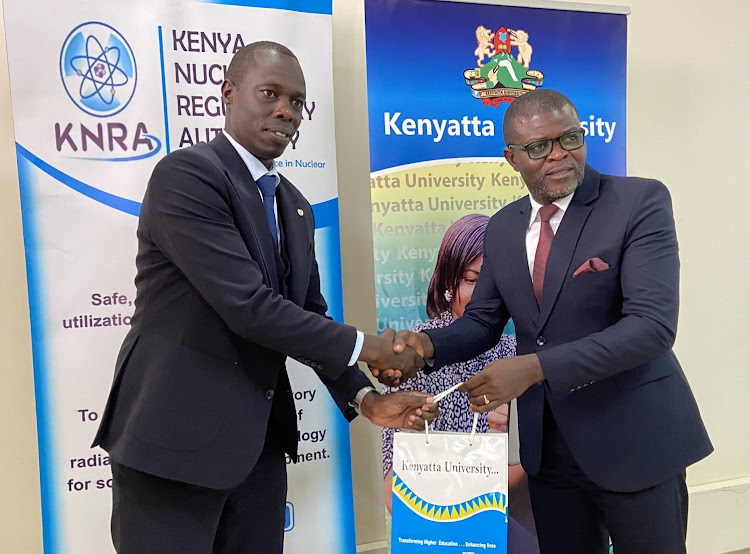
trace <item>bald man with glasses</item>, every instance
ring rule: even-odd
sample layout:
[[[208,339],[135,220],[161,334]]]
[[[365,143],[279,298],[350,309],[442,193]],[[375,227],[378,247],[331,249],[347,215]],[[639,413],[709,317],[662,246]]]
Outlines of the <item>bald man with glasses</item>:
[[[503,126],[506,160],[522,175],[530,194],[497,212],[486,228],[483,269],[463,317],[449,326],[416,334],[404,330],[395,337],[394,350],[411,345],[426,359],[434,358],[433,369],[474,357],[496,343],[509,318],[514,319],[518,344],[516,357],[494,361],[458,389],[469,394],[473,411],[486,412],[518,397],[521,462],[529,477],[529,486],[541,553],[566,554],[606,553],[610,536],[616,553],[685,553],[688,501],[684,469],[710,454],[713,449],[688,382],[673,351],[678,315],[679,259],[670,195],[665,186],[656,180],[602,175],[586,163],[586,145],[577,110],[567,97],[551,89],[526,93],[508,107]]]

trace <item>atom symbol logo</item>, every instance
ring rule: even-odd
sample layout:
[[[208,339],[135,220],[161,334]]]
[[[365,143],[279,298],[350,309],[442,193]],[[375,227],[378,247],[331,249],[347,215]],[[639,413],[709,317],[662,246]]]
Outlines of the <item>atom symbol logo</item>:
[[[134,95],[136,76],[135,59],[127,42],[121,34],[110,26],[103,23],[91,22],[80,25],[70,33],[63,46],[61,54],[61,73],[66,91],[72,100],[84,111],[92,115],[103,117],[113,115],[124,109]]]
[[[127,85],[129,80],[127,75],[118,65],[120,61],[121,53],[118,47],[103,47],[99,40],[94,36],[87,36],[86,41],[86,48],[85,55],[74,56],[71,60],[71,65],[78,75],[82,77],[79,93],[83,101],[96,95],[103,102],[109,106],[113,103],[117,88]]]

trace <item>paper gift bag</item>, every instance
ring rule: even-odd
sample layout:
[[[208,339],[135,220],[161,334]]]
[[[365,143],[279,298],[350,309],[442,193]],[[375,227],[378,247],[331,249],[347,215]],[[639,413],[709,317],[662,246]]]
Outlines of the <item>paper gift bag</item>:
[[[429,442],[423,433],[399,432],[394,435],[392,502],[392,554],[433,552],[438,553],[477,554],[482,553],[503,554],[507,553],[508,443],[507,434],[496,433],[475,435],[441,432],[430,433]]]

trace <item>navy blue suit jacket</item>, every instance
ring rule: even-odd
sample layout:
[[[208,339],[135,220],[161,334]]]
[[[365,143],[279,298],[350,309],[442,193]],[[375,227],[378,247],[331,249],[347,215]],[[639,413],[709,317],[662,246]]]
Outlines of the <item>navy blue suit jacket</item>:
[[[238,484],[249,474],[263,448],[267,432],[294,458],[297,446],[296,415],[285,367],[287,355],[312,367],[326,384],[344,415],[350,419],[356,415],[348,404],[360,388],[371,383],[357,367],[346,367],[355,343],[356,329],[324,318],[327,308],[321,293],[314,247],[314,224],[312,208],[299,191],[283,176],[277,190],[278,209],[290,265],[285,298],[281,295],[273,242],[258,189],[241,157],[222,134],[211,142],[171,153],[157,164],[147,187],[139,218],[135,313],[117,360],[113,384],[94,446],[101,445],[115,462],[161,477],[223,490]]]
[[[518,355],[537,353],[546,379],[527,390],[518,400],[521,460],[526,472],[535,476],[541,463],[543,410],[545,392],[556,421],[578,465],[592,481],[609,490],[631,492],[650,487],[670,477],[711,453],[712,447],[688,383],[673,351],[678,315],[679,257],[670,197],[665,185],[655,180],[603,176],[587,165],[584,180],[576,191],[553,240],[546,268],[541,306],[537,305],[529,272],[525,242],[531,207],[527,196],[511,204],[493,216],[486,229],[482,272],[464,316],[447,328],[427,331],[436,347],[435,368],[472,357],[495,345],[509,317],[515,322]],[[610,264],[604,271],[572,276],[578,267],[595,256]]]

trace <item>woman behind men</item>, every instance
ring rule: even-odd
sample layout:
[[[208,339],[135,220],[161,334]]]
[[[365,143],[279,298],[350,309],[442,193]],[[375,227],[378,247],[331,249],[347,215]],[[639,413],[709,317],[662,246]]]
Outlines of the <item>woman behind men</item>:
[[[471,213],[459,219],[448,228],[441,242],[433,275],[428,286],[426,308],[429,322],[415,326],[414,331],[445,327],[463,315],[465,307],[471,298],[483,261],[483,239],[489,216]],[[470,378],[494,360],[515,355],[516,343],[514,336],[503,334],[495,347],[469,361],[446,366],[427,375],[421,369],[415,378],[395,388],[386,387],[386,391],[413,390],[436,394]],[[514,521],[509,522],[509,552],[526,554],[539,551],[535,540],[526,487],[526,477],[520,465],[509,466],[509,487],[511,516],[525,521],[523,526]],[[432,430],[470,432],[473,421],[473,413],[469,411],[468,395],[453,392],[440,402],[440,415],[433,421]],[[385,503],[390,513],[392,495],[393,429],[382,429]],[[507,433],[509,419],[508,404],[489,414],[480,414],[476,432],[498,431]],[[512,488],[521,486],[521,498],[515,503]]]

